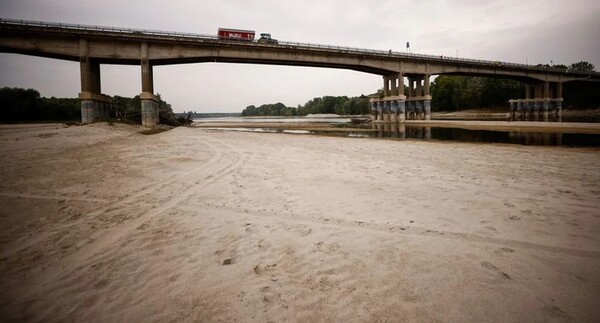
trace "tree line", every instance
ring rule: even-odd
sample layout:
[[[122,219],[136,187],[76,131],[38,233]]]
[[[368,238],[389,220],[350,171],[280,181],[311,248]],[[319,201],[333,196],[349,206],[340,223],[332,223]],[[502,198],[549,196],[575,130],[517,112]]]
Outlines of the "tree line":
[[[44,121],[53,121],[57,120],[66,121],[81,119],[80,104],[78,99],[62,98],[42,98],[39,92],[33,89],[12,88],[4,87],[0,89],[0,122]]]
[[[331,96],[317,97],[310,100],[303,105],[296,107],[288,107],[280,102],[273,104],[264,104],[258,107],[251,105],[242,110],[242,116],[305,116],[309,114],[327,114],[350,115],[359,115],[370,114],[369,98],[363,95],[358,97],[336,96]]]
[[[80,100],[75,98],[57,98],[53,97],[49,98],[42,97],[37,90],[31,89],[4,87],[0,89],[0,122],[8,123],[13,122],[67,121],[81,121],[81,107]],[[132,98],[117,96],[112,96],[112,106],[109,110],[109,118],[122,120],[137,123],[141,122],[141,101],[139,95]],[[174,119],[175,117],[171,105],[162,100],[158,94],[159,100],[159,113],[162,119]]]

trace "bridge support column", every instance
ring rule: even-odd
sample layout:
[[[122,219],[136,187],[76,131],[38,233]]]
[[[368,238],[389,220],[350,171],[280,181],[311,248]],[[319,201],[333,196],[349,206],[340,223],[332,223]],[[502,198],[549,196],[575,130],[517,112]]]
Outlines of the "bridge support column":
[[[390,100],[392,101],[388,101],[390,105],[390,122],[392,122],[394,124],[398,122],[398,108],[397,101],[395,100]]]
[[[416,81],[416,96],[418,97],[423,96],[423,91],[422,78],[418,77]]]
[[[423,95],[424,99],[423,103],[424,107],[424,119],[427,120],[431,120],[431,106],[430,85],[430,76],[429,74],[425,74],[424,79],[424,91]]]
[[[383,121],[384,120],[383,113],[383,103],[381,101],[377,101],[379,102],[376,102],[377,106],[377,112],[378,116],[377,120],[379,121]]]
[[[103,120],[108,118],[111,105],[111,97],[101,94],[101,89],[100,66],[99,62],[87,56],[87,42],[83,39],[80,43],[80,67],[81,89],[79,96],[81,107],[81,122],[84,124],[91,123],[95,121]]]
[[[416,106],[415,107],[416,115],[416,119],[420,120],[424,119],[424,110],[423,101],[419,100],[418,101],[414,101]]]
[[[388,76],[383,76],[383,84],[384,82],[383,91],[384,97],[386,97],[390,95],[390,91],[389,80]]]
[[[372,121],[377,121],[377,105],[375,101],[372,100],[374,99],[370,99],[370,103],[371,113]]]
[[[401,72],[397,74],[398,83],[397,81],[397,95],[400,96],[404,96],[404,76],[402,72]]]
[[[398,111],[398,122],[403,123],[406,121],[406,101],[403,99],[401,99],[397,101]]]
[[[561,118],[562,116],[562,111],[563,93],[562,82],[557,82],[557,93],[556,98],[557,96],[556,107],[556,117]]]
[[[509,102],[509,106],[510,108],[508,116],[509,118],[513,118],[515,115],[516,107],[517,103],[516,100],[510,99]]]
[[[383,106],[384,117],[383,121],[386,122],[390,122],[390,117],[391,119],[390,112],[390,102],[388,101],[384,101],[382,102]]]
[[[153,127],[159,123],[159,98],[151,93],[144,92],[140,95],[141,103],[141,116],[142,126],[147,127]]]
[[[515,117],[518,113],[519,116],[522,116],[523,112],[524,104],[523,100],[518,100],[516,108]]]
[[[423,102],[424,106],[425,116],[425,120],[431,120],[431,100],[424,100]]]
[[[544,118],[548,118],[550,106],[550,85],[547,81],[543,83],[543,94],[542,107],[542,111]]]
[[[159,98],[154,95],[153,82],[153,68],[148,58],[148,43],[141,43],[141,60],[142,92],[140,96],[141,102],[141,106],[142,126],[147,127],[153,127],[159,123]]]

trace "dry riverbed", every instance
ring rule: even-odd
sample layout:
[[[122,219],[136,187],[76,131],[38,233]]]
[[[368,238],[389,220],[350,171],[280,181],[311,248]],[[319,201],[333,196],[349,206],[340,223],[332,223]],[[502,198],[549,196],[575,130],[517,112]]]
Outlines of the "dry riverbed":
[[[0,126],[0,321],[173,321],[354,321],[440,321],[463,322],[596,321],[600,313],[600,149],[338,138],[302,135],[232,132],[183,127],[152,135],[140,135],[141,127],[99,124],[76,127],[49,125]]]

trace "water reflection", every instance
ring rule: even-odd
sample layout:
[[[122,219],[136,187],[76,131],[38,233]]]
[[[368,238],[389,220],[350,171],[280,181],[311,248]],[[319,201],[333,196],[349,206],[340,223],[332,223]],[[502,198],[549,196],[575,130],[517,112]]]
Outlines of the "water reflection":
[[[334,131],[330,130],[310,130],[275,128],[203,128],[207,130],[232,131],[276,133],[284,133],[301,135],[305,134],[345,137],[372,138],[388,138],[398,140],[406,139],[452,141],[469,142],[518,144],[524,145],[600,147],[600,135],[561,133],[546,133],[505,131],[471,130],[456,128],[450,128],[384,123],[378,123],[359,128],[340,128]]]
[[[448,140],[466,142],[507,143],[526,145],[560,146],[564,145],[571,146],[600,146],[600,135],[557,133],[543,132],[545,133],[531,132],[517,132],[478,130],[471,130],[456,128],[449,128],[425,126],[419,126],[399,124],[372,124],[370,128],[374,131],[370,133],[350,134],[347,136],[360,137],[390,138],[407,139],[434,140]]]
[[[533,145],[556,146],[561,146],[563,134],[561,133],[535,133],[513,132],[509,132],[508,134],[511,139],[511,141],[517,143],[525,145]]]
[[[386,138],[393,138],[406,139],[404,138],[423,139],[427,140],[431,139],[431,135],[432,127],[406,126],[405,124],[385,123],[377,124],[372,124],[372,129],[376,131],[376,135],[369,137]]]

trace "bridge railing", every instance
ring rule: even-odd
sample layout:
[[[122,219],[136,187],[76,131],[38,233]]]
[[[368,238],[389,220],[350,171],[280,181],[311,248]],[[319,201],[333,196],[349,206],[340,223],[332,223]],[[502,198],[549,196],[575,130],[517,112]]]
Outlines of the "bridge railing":
[[[291,47],[299,49],[304,49],[334,51],[342,53],[383,56],[413,59],[422,59],[430,61],[449,62],[454,62],[464,64],[473,64],[500,67],[509,67],[526,69],[539,71],[540,70],[546,71],[565,72],[588,75],[600,73],[590,73],[571,71],[561,68],[495,61],[426,54],[379,50],[351,47],[337,46],[298,42],[280,41],[276,44],[251,43],[258,46],[273,47]],[[239,43],[239,41],[221,40],[215,35],[201,34],[181,32],[173,32],[143,29],[111,27],[77,24],[57,23],[38,21],[8,19],[0,18],[0,25],[29,26],[74,31],[109,32],[123,34],[131,36],[141,36],[176,37],[183,40],[195,40],[224,43]]]

